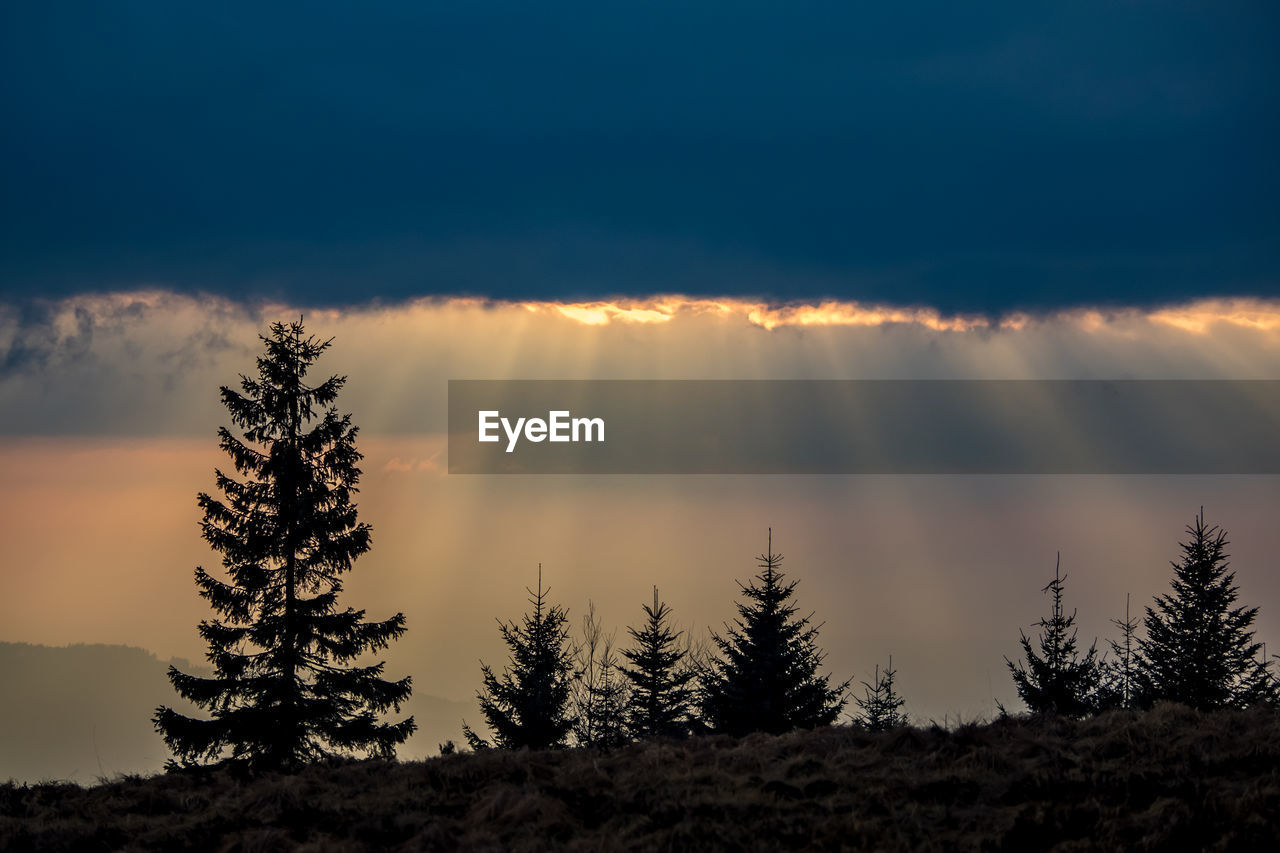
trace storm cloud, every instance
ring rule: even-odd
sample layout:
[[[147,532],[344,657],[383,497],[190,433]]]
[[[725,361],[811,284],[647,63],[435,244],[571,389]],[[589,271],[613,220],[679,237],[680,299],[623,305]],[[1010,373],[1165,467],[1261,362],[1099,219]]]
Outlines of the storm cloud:
[[[128,4],[9,4],[0,15],[0,106],[7,125],[0,146],[0,294],[15,298],[154,287],[328,305],[461,293],[489,298],[582,300],[672,292],[819,301],[825,297],[983,313],[1277,294],[1280,175],[1271,165],[1280,140],[1276,7],[1271,3],[1101,2],[1051,4],[914,2],[884,7],[822,3],[375,3],[336,7],[232,2],[197,8],[149,0]]]

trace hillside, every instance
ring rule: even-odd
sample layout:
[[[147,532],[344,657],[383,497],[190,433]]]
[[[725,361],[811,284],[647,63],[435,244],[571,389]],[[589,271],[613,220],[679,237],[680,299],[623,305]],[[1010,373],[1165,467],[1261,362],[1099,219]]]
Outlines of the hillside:
[[[163,661],[144,649],[129,646],[100,644],[54,647],[21,643],[0,643],[0,669],[6,688],[0,695],[0,780],[69,780],[86,782],[120,773],[155,772],[163,766],[167,751],[148,719],[157,704],[178,700],[164,675],[170,661]],[[171,663],[191,670],[190,662],[174,659]]]
[[[409,763],[353,762],[313,767],[296,776],[246,776],[221,769],[130,779],[88,789],[70,785],[0,786],[0,849],[281,850],[453,849],[532,850],[552,847],[583,850],[833,848],[893,850],[1033,850],[1280,849],[1280,714],[1260,711],[1201,714],[1174,705],[1140,715],[1115,713],[1081,723],[1014,719],[956,729],[909,729],[877,735],[839,728],[737,741],[724,737],[639,744],[609,753],[574,751],[462,754]]]
[[[207,674],[205,667],[178,658],[168,662],[139,647],[99,644],[58,647],[0,641],[0,780],[33,781],[63,780],[84,783],[124,773],[157,773],[169,754],[149,720],[156,706],[165,704],[199,713],[179,699],[164,675],[170,662],[187,672]],[[415,715],[420,730],[400,753],[410,758],[436,754],[440,742],[447,739],[461,740],[462,717],[476,714],[474,703],[457,702],[417,692],[403,711]]]

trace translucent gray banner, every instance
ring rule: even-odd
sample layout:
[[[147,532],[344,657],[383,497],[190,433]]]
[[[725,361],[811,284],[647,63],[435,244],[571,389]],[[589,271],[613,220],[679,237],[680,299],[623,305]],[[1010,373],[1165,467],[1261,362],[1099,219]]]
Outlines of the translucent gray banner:
[[[1091,380],[694,380],[450,380],[448,462],[452,474],[1280,474],[1280,381],[1164,380],[1101,381]]]

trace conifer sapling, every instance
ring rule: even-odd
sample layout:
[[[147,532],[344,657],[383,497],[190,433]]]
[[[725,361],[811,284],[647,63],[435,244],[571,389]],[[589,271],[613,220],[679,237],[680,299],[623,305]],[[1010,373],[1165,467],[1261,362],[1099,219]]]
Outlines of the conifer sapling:
[[[1060,554],[1054,578],[1042,591],[1051,594],[1051,615],[1037,623],[1041,630],[1038,654],[1032,647],[1031,642],[1024,632],[1019,632],[1024,660],[1017,663],[1005,658],[1020,697],[1033,713],[1053,713],[1071,717],[1083,717],[1095,711],[1101,677],[1095,642],[1081,657],[1077,648],[1076,612],[1066,616],[1063,603],[1065,576],[1060,575]]]
[[[637,738],[662,736],[679,737],[689,734],[695,672],[687,663],[687,651],[679,645],[682,632],[673,630],[670,624],[671,608],[660,600],[655,586],[653,605],[642,605],[646,618],[642,628],[628,628],[633,645],[622,653],[630,665],[623,665],[622,672],[631,685],[631,695],[627,715],[627,724],[632,735]]]
[[[526,614],[521,624],[499,622],[500,631],[510,655],[508,668],[499,677],[489,666],[482,663],[483,688],[477,693],[481,711],[492,733],[492,743],[464,724],[464,733],[472,748],[543,749],[564,746],[574,724],[570,703],[574,670],[573,649],[569,638],[568,617],[565,609],[547,602],[548,589],[543,588],[539,563],[538,590],[528,590],[533,610]]]
[[[1234,606],[1238,596],[1234,573],[1229,566],[1225,531],[1205,523],[1203,509],[1186,529],[1189,539],[1182,544],[1182,561],[1171,564],[1174,570],[1170,593],[1156,597],[1153,607],[1147,607],[1144,622],[1146,635],[1139,643],[1144,699],[1147,703],[1158,700],[1177,701],[1195,708],[1242,707],[1266,701],[1273,690],[1265,660],[1259,660],[1261,644],[1254,641],[1251,628],[1259,608]]]
[[[812,615],[799,618],[791,601],[797,582],[783,583],[782,555],[772,552],[770,529],[768,551],[758,557],[760,572],[748,585],[739,584],[746,601],[737,604],[738,616],[723,635],[711,635],[720,655],[711,661],[703,679],[702,710],[707,724],[716,731],[737,735],[758,731],[779,733],[834,723],[846,703],[844,696],[848,681],[832,687],[828,675],[818,673],[825,655],[816,643],[819,626],[811,624]]]

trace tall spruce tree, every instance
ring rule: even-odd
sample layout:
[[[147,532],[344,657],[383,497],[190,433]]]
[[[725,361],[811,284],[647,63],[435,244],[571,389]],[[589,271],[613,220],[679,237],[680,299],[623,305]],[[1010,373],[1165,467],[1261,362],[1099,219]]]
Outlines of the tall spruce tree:
[[[711,661],[702,684],[702,709],[706,724],[716,731],[737,735],[758,731],[773,733],[829,725],[838,718],[844,706],[848,681],[831,687],[828,675],[818,673],[824,654],[817,645],[818,626],[811,623],[812,616],[798,617],[791,601],[797,581],[785,583],[779,567],[784,557],[772,552],[770,528],[768,550],[758,558],[761,572],[747,585],[739,584],[746,601],[737,605],[739,615],[723,634],[711,635],[720,655]]]
[[[334,754],[367,754],[386,757],[416,729],[411,717],[395,723],[380,722],[379,715],[398,706],[410,696],[411,680],[385,681],[382,663],[356,666],[353,662],[364,653],[383,649],[406,630],[403,613],[381,622],[366,622],[364,611],[338,607],[341,578],[370,547],[370,526],[359,522],[353,498],[361,472],[355,444],[357,428],[332,405],[346,379],[335,375],[314,386],[305,382],[309,370],[332,342],[305,335],[302,322],[272,324],[254,379],[241,375],[240,392],[223,386],[221,397],[243,439],[224,426],[218,433],[222,450],[230,456],[239,477],[215,471],[222,499],[200,493],[203,536],[222,557],[226,581],[197,568],[194,576],[201,595],[221,617],[199,623],[215,675],[207,679],[169,668],[168,676],[180,696],[209,711],[211,719],[190,718],[162,706],[152,720],[173,753],[185,763],[229,757],[281,769]]]
[[[1259,608],[1234,606],[1238,596],[1233,572],[1229,568],[1226,532],[1215,525],[1206,525],[1203,509],[1186,529],[1188,541],[1180,543],[1183,553],[1181,562],[1171,564],[1174,570],[1171,594],[1156,597],[1154,607],[1147,607],[1144,622],[1146,635],[1139,643],[1144,702],[1163,700],[1180,702],[1195,708],[1241,707],[1267,700],[1269,681],[1267,669],[1258,657],[1261,645],[1253,640],[1252,626]]]
[[[882,671],[877,664],[873,683],[862,682],[864,689],[864,697],[854,697],[861,712],[855,721],[868,731],[873,732],[888,731],[908,724],[908,715],[901,709],[906,703],[896,690],[895,684],[897,672],[893,667],[891,656],[887,665]]]
[[[1041,630],[1038,654],[1024,632],[1019,632],[1025,660],[1017,663],[1005,658],[1020,697],[1033,713],[1052,713],[1073,717],[1082,717],[1096,710],[1101,677],[1095,643],[1081,657],[1077,648],[1076,612],[1066,616],[1063,604],[1065,577],[1060,574],[1060,554],[1054,578],[1042,591],[1051,594],[1051,615],[1037,623]]]
[[[489,666],[482,663],[483,687],[477,694],[481,710],[492,733],[493,744],[464,724],[464,733],[472,748],[543,749],[564,746],[574,724],[570,703],[574,669],[574,650],[570,641],[567,611],[557,605],[549,605],[547,601],[549,590],[542,587],[541,568],[539,563],[538,590],[528,590],[533,611],[526,614],[521,624],[499,622],[500,631],[510,653],[509,665],[500,678]]]
[[[628,728],[633,737],[644,738],[660,736],[681,737],[689,734],[695,672],[687,662],[687,651],[679,645],[682,632],[673,630],[670,624],[671,608],[660,600],[655,586],[653,605],[642,605],[646,619],[642,628],[628,628],[633,645],[622,653],[630,665],[623,665],[622,672],[631,685],[631,693],[627,716]]]

